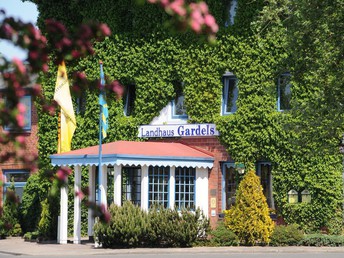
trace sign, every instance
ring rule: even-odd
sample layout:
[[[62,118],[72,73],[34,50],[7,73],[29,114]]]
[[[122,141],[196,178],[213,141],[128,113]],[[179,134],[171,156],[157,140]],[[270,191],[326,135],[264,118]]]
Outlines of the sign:
[[[182,125],[144,125],[139,127],[139,132],[138,137],[147,138],[151,138],[155,137],[159,138],[172,137],[193,137],[218,136],[219,134],[215,127],[215,124],[184,124]]]

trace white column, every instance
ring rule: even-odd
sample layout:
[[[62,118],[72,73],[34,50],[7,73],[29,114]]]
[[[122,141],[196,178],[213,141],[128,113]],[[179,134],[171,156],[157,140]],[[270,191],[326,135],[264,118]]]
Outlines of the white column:
[[[172,166],[170,169],[169,189],[169,207],[172,209],[176,208],[175,207],[175,166]]]
[[[121,190],[122,186],[121,172],[122,166],[116,165],[114,165],[114,203],[119,206],[121,206],[122,188]]]
[[[208,206],[209,202],[208,189],[208,169],[204,168],[196,168],[196,208],[198,208],[198,207],[203,210],[205,216],[208,217]]]
[[[74,169],[74,234],[73,243],[76,244],[81,244],[81,201],[80,197],[77,193],[81,192],[81,168],[78,164]]]
[[[95,171],[96,167],[94,166],[89,166],[89,194],[88,199],[91,203],[94,202],[95,202],[95,185],[96,175]],[[94,223],[93,209],[92,208],[88,208],[88,236],[91,237],[94,235],[93,229]]]
[[[100,194],[100,204],[105,206],[106,210],[107,208],[107,165],[102,165],[100,169],[101,169],[100,174],[101,172],[101,181],[99,186]]]
[[[61,244],[67,244],[68,230],[68,185],[60,188],[60,215],[59,228],[59,232],[58,237],[59,235],[58,243]]]
[[[144,165],[141,169],[142,174],[141,175],[141,206],[142,210],[148,210],[148,174],[148,166]]]

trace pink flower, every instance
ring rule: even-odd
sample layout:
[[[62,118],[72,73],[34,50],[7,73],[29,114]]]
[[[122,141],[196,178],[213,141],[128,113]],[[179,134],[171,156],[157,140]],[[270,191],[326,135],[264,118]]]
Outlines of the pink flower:
[[[16,120],[19,127],[24,127],[25,123],[25,119],[24,115],[19,113],[19,114],[16,115]]]
[[[68,177],[71,173],[71,172],[70,168],[64,167],[66,168],[61,168],[56,172],[56,176],[59,181],[65,183],[67,183]]]
[[[85,196],[83,192],[81,191],[76,191],[75,194],[75,196],[81,198],[79,199],[83,199]]]
[[[109,27],[105,24],[101,24],[100,27],[99,27],[104,36],[109,36],[111,35],[111,31]]]
[[[161,0],[160,3],[164,8],[170,3],[169,0]]]
[[[201,32],[201,25],[198,21],[194,20],[191,21],[191,25],[190,25],[192,30],[193,30],[197,33]]]
[[[18,70],[21,74],[25,74],[26,73],[26,69],[24,65],[21,60],[15,57],[12,59],[12,63],[16,66]]]
[[[22,103],[19,102],[17,105],[17,110],[18,108],[19,113],[24,114],[26,110],[26,106]]]
[[[120,82],[116,80],[117,81],[113,81],[110,86],[112,87],[112,91],[116,93],[117,97],[118,98],[119,98],[123,95],[124,89],[124,88],[120,83]]]
[[[25,143],[25,137],[21,135],[16,137],[16,143],[17,141],[20,145],[24,145]]]
[[[204,22],[210,29],[211,27],[212,32],[216,33],[218,30],[218,26],[216,22],[214,17],[212,15],[208,14],[206,16],[205,14]]]
[[[202,13],[204,13],[204,14],[208,13],[209,9],[208,11],[208,7],[207,4],[203,1],[199,3],[198,2],[198,6]]]
[[[175,1],[171,3],[168,7],[169,8],[178,15],[181,16],[185,16],[186,14],[186,10],[184,6],[184,0],[175,0]]]

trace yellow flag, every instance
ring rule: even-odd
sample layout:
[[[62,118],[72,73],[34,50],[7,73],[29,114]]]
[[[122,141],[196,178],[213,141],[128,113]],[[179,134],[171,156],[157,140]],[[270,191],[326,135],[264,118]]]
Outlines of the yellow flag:
[[[76,121],[70,91],[68,79],[66,69],[65,63],[62,62],[58,69],[56,84],[55,88],[54,99],[59,105],[61,107],[61,111],[59,119],[58,142],[58,153],[66,152],[71,150],[71,142],[74,132],[76,128]]]

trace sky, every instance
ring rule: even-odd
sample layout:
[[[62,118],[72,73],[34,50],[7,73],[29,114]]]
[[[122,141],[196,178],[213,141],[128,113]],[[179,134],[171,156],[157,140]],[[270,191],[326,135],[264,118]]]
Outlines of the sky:
[[[20,0],[0,0],[0,9],[5,10],[7,16],[11,16],[15,18],[20,19],[24,22],[30,22],[35,24],[38,16],[38,12],[35,4],[31,2],[23,2]],[[27,53],[20,48],[15,47],[7,41],[2,40],[0,43],[0,51],[6,59],[10,60],[14,57],[24,60],[27,54]],[[3,18],[3,16],[0,16],[0,22]]]

